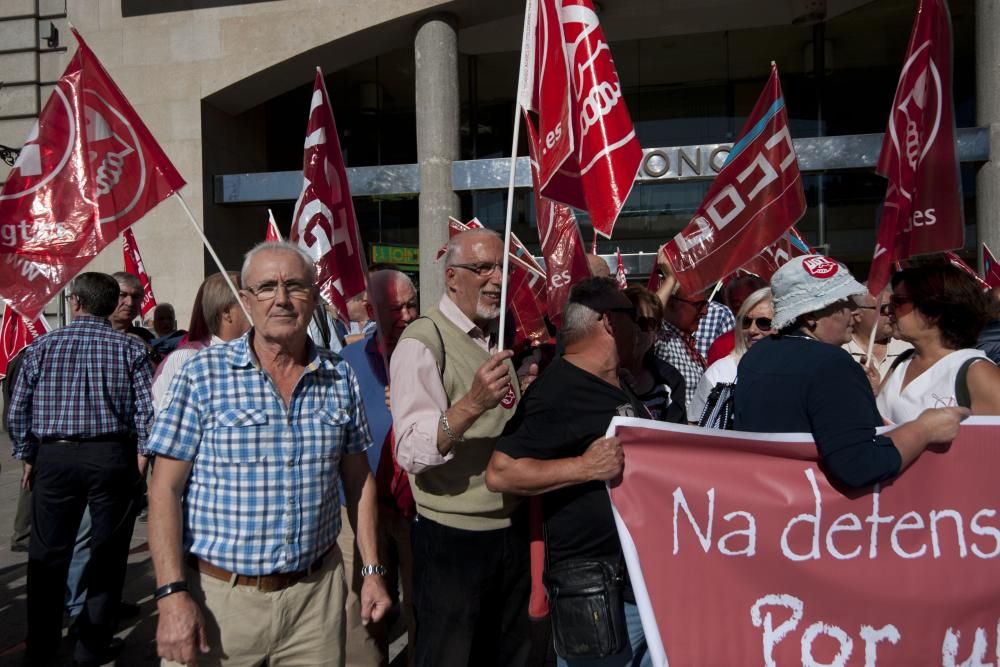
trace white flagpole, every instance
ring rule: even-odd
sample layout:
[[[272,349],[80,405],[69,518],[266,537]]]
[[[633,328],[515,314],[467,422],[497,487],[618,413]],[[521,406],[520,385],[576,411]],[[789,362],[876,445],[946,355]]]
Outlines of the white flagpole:
[[[525,65],[525,49],[523,44],[530,22],[530,14],[535,0],[526,0],[524,26],[522,37],[522,46],[518,70],[518,82],[515,100],[515,114],[512,139],[505,223],[505,231],[503,241],[503,258],[499,328],[498,333],[498,349],[504,349],[507,296],[508,286],[509,250],[512,222],[512,214],[518,143],[522,110],[521,105],[524,79],[522,72]]]
[[[878,326],[878,318],[881,317],[881,309],[883,292],[880,292],[875,301],[875,313],[876,317],[875,324],[872,328],[870,334],[867,348],[866,365],[872,365],[874,361],[873,356],[873,352]]]
[[[183,198],[177,191],[172,194],[180,203],[190,222],[202,240],[204,245],[215,262],[227,284],[236,298],[237,302],[245,313],[248,321],[252,323],[251,315],[243,303],[238,290],[235,286],[210,243]]]

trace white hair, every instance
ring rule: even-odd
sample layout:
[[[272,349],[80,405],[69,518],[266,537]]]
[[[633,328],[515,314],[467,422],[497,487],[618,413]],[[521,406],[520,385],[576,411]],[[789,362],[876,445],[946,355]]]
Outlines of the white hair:
[[[485,228],[474,228],[459,233],[450,239],[443,259],[445,268],[450,266],[455,258],[455,254],[457,253],[460,239],[467,238],[472,235],[479,235],[496,238],[502,241],[503,240],[499,233],[493,230]]]
[[[752,292],[744,301],[736,315],[736,327],[734,355],[738,360],[748,351],[748,341],[747,330],[743,328],[742,323],[744,318],[758,305],[766,301],[773,301],[772,292],[770,287],[765,287]]]
[[[596,311],[582,304],[567,301],[562,316],[560,330],[561,339],[564,346],[570,345],[580,340],[586,336],[597,322],[600,314]]]
[[[316,273],[313,260],[303,249],[296,245],[285,241],[278,242],[272,241],[265,241],[257,244],[249,251],[245,254],[240,276],[242,285],[247,286],[247,276],[251,262],[258,253],[266,251],[274,251],[290,253],[296,255],[307,272],[308,281],[314,285],[316,281]]]

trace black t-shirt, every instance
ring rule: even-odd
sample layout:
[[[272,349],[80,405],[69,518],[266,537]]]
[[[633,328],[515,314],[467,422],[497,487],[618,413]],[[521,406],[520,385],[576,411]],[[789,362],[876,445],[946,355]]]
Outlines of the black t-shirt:
[[[495,448],[513,458],[560,459],[582,455],[593,441],[603,436],[613,416],[647,416],[642,403],[624,391],[585,371],[560,357],[553,361],[528,389]],[[618,558],[621,550],[605,482],[593,481],[546,493],[542,499],[547,532],[547,552],[551,565],[570,558]]]

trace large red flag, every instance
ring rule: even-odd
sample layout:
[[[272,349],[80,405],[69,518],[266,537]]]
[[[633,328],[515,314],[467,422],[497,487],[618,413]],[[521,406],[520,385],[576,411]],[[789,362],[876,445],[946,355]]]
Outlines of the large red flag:
[[[815,254],[815,252],[802,237],[793,225],[774,243],[770,245],[755,257],[740,268],[745,271],[758,276],[764,280],[769,282],[774,273],[791,258],[804,255]]]
[[[882,146],[876,172],[890,180],[880,220],[875,251],[867,283],[871,294],[878,294],[888,282],[893,262],[917,255],[960,248],[964,245],[964,225],[961,188],[956,150],[954,111],[952,96],[952,57],[950,16],[945,0],[921,0],[919,5]]]
[[[713,182],[692,221],[666,245],[666,252],[683,292],[690,294],[700,291],[733,272],[774,242],[805,213],[806,203],[796,156],[792,142],[777,66],[772,62],[770,77],[720,172]]]
[[[366,290],[366,264],[333,113],[321,71],[317,67],[304,146],[303,188],[295,207],[289,240],[297,244],[314,259],[317,275],[317,284],[324,299],[334,305],[342,318],[347,318],[346,301]]]
[[[53,296],[121,232],[185,183],[144,124],[78,33],[74,30],[79,46],[28,137],[0,195],[0,294],[25,316],[35,318]]]
[[[529,4],[522,50],[521,92],[520,105],[539,114],[537,133],[543,144],[538,156],[540,188],[535,188],[542,196],[587,211],[596,231],[609,238],[616,219],[632,187],[642,159],[642,152],[623,95],[610,50],[591,0],[537,0]]]
[[[987,246],[983,242],[982,247],[982,262],[984,279],[991,288],[1000,287],[1000,265]]]
[[[148,312],[152,311],[157,306],[150,279],[146,271],[133,233],[130,229],[126,229],[122,235],[124,266],[125,272],[137,276],[143,288],[143,298],[141,304],[141,317],[144,319]]]
[[[540,195],[538,155],[545,154],[532,124],[525,113],[529,141],[536,220],[542,255],[545,261],[545,272],[547,277],[546,294],[546,307],[549,320],[556,328],[560,324],[562,311],[572,285],[578,281],[590,277],[584,246],[575,217],[571,208]]]
[[[50,330],[47,322],[43,314],[33,321],[21,316],[8,303],[4,309],[2,322],[0,322],[0,379],[6,375],[9,362],[22,350],[43,334]]]

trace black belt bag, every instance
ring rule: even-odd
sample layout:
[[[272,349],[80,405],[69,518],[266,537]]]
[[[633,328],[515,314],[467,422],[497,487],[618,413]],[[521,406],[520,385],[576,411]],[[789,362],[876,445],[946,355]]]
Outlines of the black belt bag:
[[[562,562],[546,570],[543,579],[549,600],[555,650],[563,659],[600,658],[618,654],[629,644],[624,607],[625,572],[622,563],[597,560],[571,560]]]

